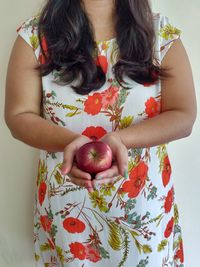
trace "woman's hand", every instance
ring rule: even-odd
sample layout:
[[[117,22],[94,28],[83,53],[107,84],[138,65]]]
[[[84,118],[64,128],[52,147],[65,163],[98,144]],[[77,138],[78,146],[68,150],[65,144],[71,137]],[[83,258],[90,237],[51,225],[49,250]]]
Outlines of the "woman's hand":
[[[87,143],[92,141],[91,139],[85,136],[81,135],[78,137],[65,147],[63,154],[63,161],[61,169],[62,174],[67,174],[70,178],[71,182],[79,186],[86,187],[90,193],[91,192],[93,191],[93,187],[91,179],[91,175],[88,173],[84,172],[77,167],[76,162],[74,162],[74,159],[76,151],[82,146]]]
[[[96,175],[94,180],[92,180],[93,185],[95,188],[95,185],[100,184],[106,184],[111,183],[116,180],[116,176],[117,176],[121,175],[128,179],[128,151],[125,145],[124,145],[117,132],[112,132],[103,136],[100,140],[101,141],[109,145],[112,151],[113,155],[113,162],[112,167],[108,169],[97,174]]]

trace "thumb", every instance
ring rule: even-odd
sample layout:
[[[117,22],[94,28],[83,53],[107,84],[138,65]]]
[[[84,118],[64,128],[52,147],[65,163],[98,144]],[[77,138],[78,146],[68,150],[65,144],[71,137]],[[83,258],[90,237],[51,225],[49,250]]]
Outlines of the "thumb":
[[[64,149],[63,156],[63,161],[61,166],[61,170],[62,174],[66,174],[70,172],[73,164],[74,159],[75,151],[72,146],[68,146]]]
[[[127,148],[123,145],[119,147],[118,147],[116,155],[116,158],[120,174],[126,178],[127,180],[128,176],[128,152]]]

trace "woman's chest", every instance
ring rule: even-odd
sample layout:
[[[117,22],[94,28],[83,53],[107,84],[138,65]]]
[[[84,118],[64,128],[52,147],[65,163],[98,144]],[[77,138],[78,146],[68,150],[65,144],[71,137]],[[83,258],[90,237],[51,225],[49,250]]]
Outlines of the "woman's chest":
[[[60,86],[53,82],[51,74],[43,78],[43,101],[42,103],[43,117],[52,122],[59,125],[73,130],[79,132],[91,126],[96,127],[101,127],[107,131],[113,131],[117,129],[122,129],[134,123],[138,123],[139,121],[153,117],[160,113],[161,94],[160,83],[152,85],[148,84],[143,85],[135,83],[128,78],[124,78],[130,88],[129,90],[122,88],[116,81],[111,73],[108,73],[107,80],[103,87],[96,91],[93,91],[86,95],[77,94],[70,86]]]

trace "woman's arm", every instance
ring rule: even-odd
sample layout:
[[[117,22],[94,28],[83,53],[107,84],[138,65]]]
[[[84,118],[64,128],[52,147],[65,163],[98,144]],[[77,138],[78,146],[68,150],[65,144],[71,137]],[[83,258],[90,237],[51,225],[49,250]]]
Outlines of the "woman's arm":
[[[167,143],[174,140],[186,137],[191,133],[194,122],[196,118],[196,114],[197,110],[195,92],[191,68],[186,52],[182,44],[181,40],[176,40],[162,61],[162,67],[170,67],[170,73],[173,77],[167,79],[162,81],[162,91],[161,112],[158,116],[146,120],[114,133],[120,136],[121,140],[125,144],[127,148],[146,147],[156,146],[157,145]]]
[[[53,152],[63,151],[66,145],[72,142],[78,135],[65,128],[49,122],[40,116],[42,111],[40,109],[42,98],[41,77],[39,71],[34,70],[38,63],[32,49],[21,37],[18,37],[14,45],[11,55],[8,67],[6,85],[6,92],[5,109],[4,113],[5,121],[13,136],[15,138],[33,147]]]

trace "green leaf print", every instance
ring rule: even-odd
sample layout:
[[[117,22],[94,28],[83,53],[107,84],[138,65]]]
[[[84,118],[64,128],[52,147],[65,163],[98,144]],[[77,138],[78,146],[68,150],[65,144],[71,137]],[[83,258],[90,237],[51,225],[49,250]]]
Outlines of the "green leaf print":
[[[45,161],[40,159],[38,164],[39,166],[38,165],[38,170],[37,185],[38,185],[42,182],[46,180],[47,168],[46,163]]]
[[[37,36],[36,35],[32,35],[30,38],[30,41],[33,48],[35,50],[38,48],[39,44],[39,40]]]
[[[174,220],[175,224],[178,224],[179,220],[179,214],[177,204],[174,204]]]
[[[131,234],[133,238],[137,249],[138,249],[139,253],[141,253],[143,248],[142,244],[140,244],[138,240],[137,241],[136,236],[140,236],[139,235],[138,233],[134,231],[130,231],[130,235]]]
[[[70,112],[65,115],[67,117],[72,117],[76,115],[81,114],[81,112],[79,108],[75,106],[71,105],[65,105],[67,104],[61,106],[63,107],[61,108],[65,109],[69,109],[69,110],[74,112]]]
[[[140,254],[142,251],[142,246],[136,238],[135,240],[135,244]]]
[[[118,105],[119,107],[124,104],[129,93],[128,93],[126,89],[121,89],[120,92],[118,100]]]
[[[43,252],[47,251],[52,249],[49,243],[45,243],[45,244],[40,245],[40,250]]]
[[[143,148],[131,148],[130,150],[131,154],[130,155],[132,158],[141,157],[143,150]]]
[[[122,119],[120,121],[119,129],[123,129],[128,127],[133,123],[134,117],[132,116],[127,116],[129,117],[125,117]]]
[[[56,171],[56,174],[54,176],[57,183],[58,184],[60,185],[63,184],[64,181],[62,176],[61,175],[59,171]]]
[[[122,233],[124,238],[123,241],[123,257],[121,261],[118,266],[119,267],[125,266],[124,265],[124,264],[128,257],[129,253],[129,247],[130,249],[129,245],[130,241],[129,240],[129,235],[128,231],[124,230],[126,229],[121,228]]]
[[[64,261],[64,257],[62,248],[58,246],[56,246],[56,250],[59,258],[62,264]]]
[[[151,246],[147,245],[143,245],[142,248],[144,253],[147,254],[152,252],[152,250]]]
[[[99,246],[99,252],[102,258],[106,259],[107,257],[109,259],[110,258],[109,254],[103,247]]]
[[[135,208],[136,203],[136,199],[130,199],[132,198],[128,199],[128,200],[125,204],[124,211],[125,209],[125,214],[128,214],[131,210]]]
[[[148,257],[144,260],[140,260],[139,264],[135,267],[146,267],[149,262],[148,261]]]
[[[75,110],[79,109],[75,106],[71,105],[66,105],[66,104],[62,106],[64,109]]]
[[[73,117],[73,116],[81,114],[81,112],[80,112],[74,111],[76,112],[71,112],[66,114],[65,116],[68,117]]]
[[[52,225],[52,226],[51,230],[50,235],[55,238],[57,231],[57,226],[56,225]]]
[[[159,252],[165,249],[166,246],[168,242],[165,238],[165,240],[162,240],[160,244],[158,244],[157,251]]]
[[[119,226],[114,222],[110,221],[111,222],[107,222],[109,227],[109,235],[108,242],[113,249],[116,250],[121,250],[122,248],[122,239],[123,239],[121,231]]]
[[[40,256],[35,253],[34,257],[36,262],[38,262],[40,258]]]
[[[52,96],[57,97],[57,95],[55,91],[53,89],[51,92]]]
[[[164,165],[164,159],[167,154],[167,152],[166,145],[164,144],[160,145],[157,147],[156,155],[158,156],[158,157],[160,161],[159,170],[161,172],[162,172]]]
[[[154,185],[151,189],[150,187],[150,191],[147,197],[147,200],[153,199],[157,197],[157,193],[156,195],[157,191],[157,189]]]
[[[113,249],[116,250],[122,250],[123,248],[123,257],[119,264],[118,263],[118,267],[122,267],[127,259],[129,254],[129,242],[130,244],[129,237],[129,232],[113,221],[112,221],[108,219],[106,221],[109,227],[109,235],[108,242]]]
[[[79,191],[84,190],[84,188],[80,186],[75,186],[77,187],[67,188],[66,187],[65,191],[64,191],[59,195],[63,196],[71,192]]]

